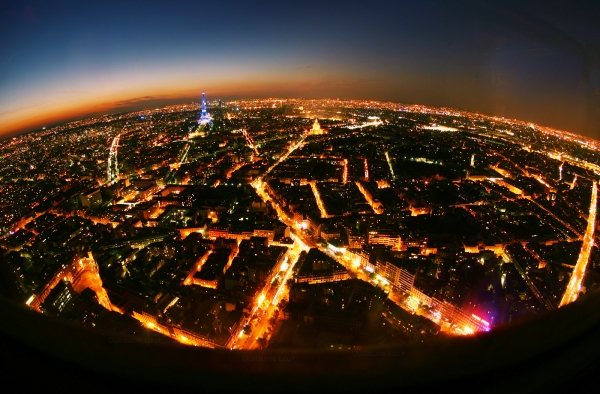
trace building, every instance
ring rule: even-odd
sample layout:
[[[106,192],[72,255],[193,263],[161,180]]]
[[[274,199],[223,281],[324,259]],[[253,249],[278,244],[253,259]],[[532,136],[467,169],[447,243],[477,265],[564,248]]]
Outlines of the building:
[[[297,283],[301,283],[306,282],[310,284],[330,282],[345,280],[349,278],[347,269],[326,254],[315,248],[311,248],[308,254],[302,253],[298,262],[300,267],[295,279]]]
[[[43,312],[52,315],[57,315],[65,310],[77,293],[75,291],[71,283],[63,280],[61,280],[50,292],[40,307]]]
[[[314,135],[320,135],[325,133],[325,130],[321,129],[320,125],[317,118],[316,117],[312,127],[312,128],[309,133],[309,134]]]
[[[207,111],[206,106],[205,94],[206,93],[202,92],[202,97],[201,110],[200,117],[198,121],[198,125],[203,125],[211,122],[211,118]]]
[[[390,282],[393,287],[407,294],[413,287],[415,279],[416,273],[412,273],[405,268],[400,266],[399,262],[396,259],[383,261],[378,259],[376,263],[375,272]]]
[[[395,234],[391,232],[387,232],[383,233],[378,231],[369,231],[369,245],[381,245],[388,246],[392,248],[392,250],[397,251],[401,250],[402,242],[400,234]]]
[[[358,249],[362,248],[363,245],[365,245],[365,237],[361,235],[355,234],[349,234],[348,237],[348,242],[349,246],[348,247],[352,249]]]
[[[102,204],[103,200],[102,201],[101,189],[97,188],[86,194],[83,194],[79,196],[80,202],[82,206],[91,208],[95,208]]]

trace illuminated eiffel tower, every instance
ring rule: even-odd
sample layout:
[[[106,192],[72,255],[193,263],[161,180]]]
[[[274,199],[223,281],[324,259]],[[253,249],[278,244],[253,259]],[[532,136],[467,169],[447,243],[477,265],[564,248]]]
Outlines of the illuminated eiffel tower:
[[[201,112],[200,117],[198,121],[198,124],[206,124],[210,122],[211,122],[211,118],[207,111],[206,106],[205,94],[206,93],[202,92],[202,99]]]

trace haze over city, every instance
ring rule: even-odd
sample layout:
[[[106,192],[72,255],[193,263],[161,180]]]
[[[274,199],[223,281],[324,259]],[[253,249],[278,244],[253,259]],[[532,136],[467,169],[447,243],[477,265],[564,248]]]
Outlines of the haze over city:
[[[545,3],[543,9],[514,2],[455,2],[429,1],[413,4],[390,2],[336,2],[324,4],[311,2],[249,4],[245,2],[211,3],[180,2],[175,4],[147,1],[143,5],[109,1],[91,5],[75,1],[47,2],[0,2],[0,134],[6,136],[89,115],[195,101],[203,89],[213,98],[228,99],[274,97],[370,99],[450,107],[518,119],[598,138],[599,36],[596,26],[597,4],[571,6],[561,1]]]

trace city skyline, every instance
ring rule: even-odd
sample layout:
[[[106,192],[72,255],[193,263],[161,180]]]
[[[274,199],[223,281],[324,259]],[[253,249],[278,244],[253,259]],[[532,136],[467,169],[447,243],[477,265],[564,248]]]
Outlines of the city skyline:
[[[597,222],[597,182],[600,171],[599,143],[595,140],[522,121],[436,107],[366,100],[254,99],[188,103],[90,118],[11,138],[1,145],[0,246],[3,268],[0,272],[0,289],[7,300],[46,316],[45,324],[22,325],[18,332],[34,340],[41,336],[34,330],[58,321],[89,333],[88,339],[101,332],[107,351],[116,356],[126,342],[142,345],[128,351],[140,355],[146,343],[190,351],[181,361],[187,364],[208,348],[211,359],[225,353],[241,362],[287,360],[289,370],[311,378],[323,372],[310,368],[314,363],[294,359],[295,355],[350,362],[358,356],[411,356],[404,364],[430,375],[441,368],[420,367],[412,362],[433,347],[444,355],[447,344],[463,351],[475,343],[489,346],[518,347],[518,352],[505,352],[493,362],[537,351],[541,331],[552,341],[587,322],[576,310],[596,299],[600,282]],[[529,328],[554,317],[562,319],[539,330]],[[71,339],[70,330],[61,330],[58,346]],[[353,374],[376,376],[361,364]],[[172,365],[172,358],[160,357],[162,367]],[[468,349],[461,370],[475,354]],[[227,364],[231,375],[230,361],[220,361],[207,370]],[[334,370],[326,370],[326,380],[336,379]],[[224,382],[211,376],[203,385]],[[576,370],[585,362],[577,351]],[[4,325],[22,321],[8,317]]]
[[[199,6],[187,3],[167,7],[159,2],[148,2],[144,7],[101,5],[91,6],[68,2],[54,3],[20,2],[2,5],[0,13],[3,23],[0,63],[5,71],[0,79],[0,134],[5,136],[88,115],[155,107],[198,100],[198,91],[205,90],[211,97],[225,100],[256,97],[370,99],[457,108],[497,116],[505,116],[598,138],[597,90],[598,78],[598,37],[593,18],[597,5],[574,8],[558,2],[547,4],[543,10],[510,2],[498,4],[461,2],[452,6],[434,0],[416,6],[376,2],[364,8],[360,3],[318,5],[310,2],[293,5],[250,5],[234,3],[227,10],[216,4]],[[204,15],[198,22],[195,15]]]
[[[5,164],[1,175],[8,192],[4,197],[1,245],[8,260],[10,288],[16,298],[36,311],[87,323],[89,308],[104,307],[135,332],[137,324],[181,343],[213,348],[255,349],[303,342],[310,348],[310,332],[292,334],[289,321],[313,317],[327,326],[360,328],[366,315],[380,320],[381,334],[394,341],[422,341],[437,335],[470,335],[569,304],[598,285],[598,257],[595,242],[598,159],[598,141],[528,123],[443,108],[407,106],[369,100],[341,100],[265,99],[222,101],[208,109],[202,94],[202,103],[185,104],[86,119],[15,138],[1,148]],[[359,291],[370,299],[367,308],[357,300],[350,315],[342,317],[346,298],[332,298],[316,316],[299,293],[321,293],[330,294]],[[379,334],[371,324],[361,339],[353,334],[338,342],[325,341],[337,349],[351,349],[371,343]],[[199,297],[205,300],[217,321],[194,325],[194,314],[182,315]],[[144,303],[123,292],[124,288],[139,289]],[[384,329],[387,320],[402,336]],[[117,326],[104,316],[97,323]],[[70,265],[56,266],[55,261],[71,260]],[[98,304],[88,303],[95,292]],[[67,146],[70,155],[57,154]]]
[[[600,227],[597,214],[600,161],[600,2],[549,0],[540,5],[514,0],[337,1],[265,2],[130,1],[0,0],[0,311],[0,346],[4,346],[6,386],[29,391],[68,384],[101,392],[200,390],[282,392],[440,390],[461,386],[470,391],[588,391],[597,385],[600,323],[594,312],[600,297]]]

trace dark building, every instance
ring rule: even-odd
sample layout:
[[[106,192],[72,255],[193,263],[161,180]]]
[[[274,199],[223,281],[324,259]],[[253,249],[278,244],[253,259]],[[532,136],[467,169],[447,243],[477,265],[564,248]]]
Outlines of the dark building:
[[[59,315],[68,308],[74,298],[77,294],[74,290],[70,282],[61,280],[50,292],[44,301],[40,306],[43,312],[52,315]]]

